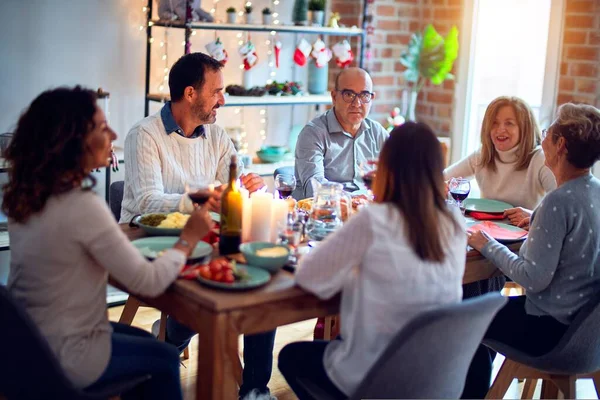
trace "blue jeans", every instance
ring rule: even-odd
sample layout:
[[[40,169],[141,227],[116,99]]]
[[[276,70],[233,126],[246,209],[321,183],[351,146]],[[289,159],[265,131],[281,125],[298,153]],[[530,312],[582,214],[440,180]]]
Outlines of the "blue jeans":
[[[243,382],[239,391],[239,397],[242,398],[255,389],[261,394],[270,394],[268,383],[271,377],[272,369],[274,341],[276,330],[248,336],[244,336],[244,359]],[[166,330],[166,342],[175,345],[180,353],[185,349],[196,332],[172,318],[168,316]]]
[[[95,385],[108,383],[130,376],[151,375],[151,379],[143,383],[138,387],[127,393],[121,395],[122,400],[137,399],[183,399],[180,382],[179,363],[179,355],[173,347],[159,341],[151,334],[143,330],[123,324],[111,323],[113,328],[111,356],[107,367],[99,379],[88,388],[93,389]]]

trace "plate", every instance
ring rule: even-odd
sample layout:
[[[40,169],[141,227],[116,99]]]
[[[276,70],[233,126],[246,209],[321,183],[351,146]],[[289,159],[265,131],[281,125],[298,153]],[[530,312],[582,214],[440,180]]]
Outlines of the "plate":
[[[473,199],[468,199],[464,200],[463,204],[466,211],[473,211],[489,213],[503,213],[507,209],[515,207],[508,203],[500,201],[488,199],[481,199],[475,198]]]
[[[212,211],[209,211],[209,213],[211,217],[212,220],[217,223],[220,223],[221,218],[220,214]]]
[[[168,213],[150,213],[146,214],[140,215],[134,217],[129,225],[134,225],[139,227],[145,231],[148,235],[155,236],[180,236],[182,229],[178,228],[160,228],[156,226],[152,226],[143,224],[139,221],[144,217],[150,215],[168,215]]]
[[[179,238],[178,237],[168,236],[163,237],[159,236],[152,237],[148,237],[135,240],[131,242],[140,252],[142,255],[151,260],[155,259],[160,251],[166,250],[173,247]],[[207,258],[211,255],[213,250],[212,246],[205,242],[199,241],[191,255],[188,257],[188,261],[197,262],[207,261]]]
[[[485,221],[485,223],[492,224],[509,231],[523,233],[523,232],[528,233],[528,231],[518,227],[511,225],[499,222]],[[512,243],[516,242],[523,241],[527,238],[527,234],[519,238],[508,237],[504,237],[500,235],[496,234],[491,236],[498,241],[504,243]],[[484,223],[484,221],[468,221],[466,225],[467,225],[467,229],[475,225]]]
[[[196,277],[198,281],[208,286],[220,289],[229,290],[246,290],[256,288],[264,285],[270,281],[271,277],[270,273],[264,269],[244,264],[238,263],[236,267],[245,269],[249,275],[249,279],[245,281],[230,283],[218,282],[206,279],[200,276]]]

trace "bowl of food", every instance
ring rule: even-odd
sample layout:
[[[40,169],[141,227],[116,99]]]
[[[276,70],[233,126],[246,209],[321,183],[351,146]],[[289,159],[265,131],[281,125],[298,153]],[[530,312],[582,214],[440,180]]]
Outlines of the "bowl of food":
[[[179,236],[182,230],[190,216],[190,215],[177,212],[171,213],[152,213],[140,215],[133,218],[131,224],[139,227],[145,231],[148,235],[157,236]]]
[[[153,260],[159,257],[167,250],[173,247],[178,240],[178,237],[170,236],[156,236],[137,239],[131,242],[140,252],[145,257],[150,260]],[[199,241],[188,258],[187,263],[203,263],[208,262],[212,253],[213,249],[211,245],[203,241]]]
[[[242,252],[248,264],[254,266],[262,268],[272,273],[276,272],[284,266],[287,262],[290,254],[290,250],[287,246],[274,244],[267,242],[248,242],[240,245],[240,252]]]

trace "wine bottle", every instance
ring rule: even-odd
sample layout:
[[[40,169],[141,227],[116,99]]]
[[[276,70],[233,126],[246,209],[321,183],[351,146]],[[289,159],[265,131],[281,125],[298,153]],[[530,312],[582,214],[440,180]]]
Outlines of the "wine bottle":
[[[239,246],[241,242],[242,224],[242,196],[237,183],[237,156],[233,155],[231,159],[229,177],[229,182],[222,194],[221,201],[220,239],[219,246],[219,252],[223,255],[231,254],[239,252]]]

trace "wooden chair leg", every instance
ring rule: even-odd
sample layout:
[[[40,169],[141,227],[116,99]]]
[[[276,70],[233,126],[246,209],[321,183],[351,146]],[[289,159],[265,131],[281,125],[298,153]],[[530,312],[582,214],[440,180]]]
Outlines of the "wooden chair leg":
[[[529,378],[530,379],[526,379],[524,385],[522,393],[521,399],[533,399],[533,396],[539,379],[535,379]]]
[[[167,313],[161,312],[160,322],[159,327],[159,332],[158,339],[161,341],[165,341],[166,335]]]
[[[123,309],[123,311],[118,322],[127,325],[131,325],[139,307],[140,307],[141,303],[138,299],[130,295],[127,300]]]
[[[185,348],[183,352],[183,356],[184,360],[188,360],[189,358],[189,346]]]
[[[333,320],[334,317],[330,316],[326,317],[325,316],[324,327],[324,340],[331,340],[331,331]]]
[[[576,394],[576,377],[573,375],[564,376],[566,375],[551,375],[552,380],[557,387],[563,394],[563,399],[574,399]]]
[[[598,398],[600,398],[600,371],[596,371],[592,376],[592,377],[597,395]]]
[[[542,383],[542,385],[540,399],[557,399],[558,397],[558,388],[552,381],[544,379]]]
[[[508,359],[505,359],[490,389],[486,395],[485,399],[502,399],[516,375],[516,372],[519,367],[519,364]]]

